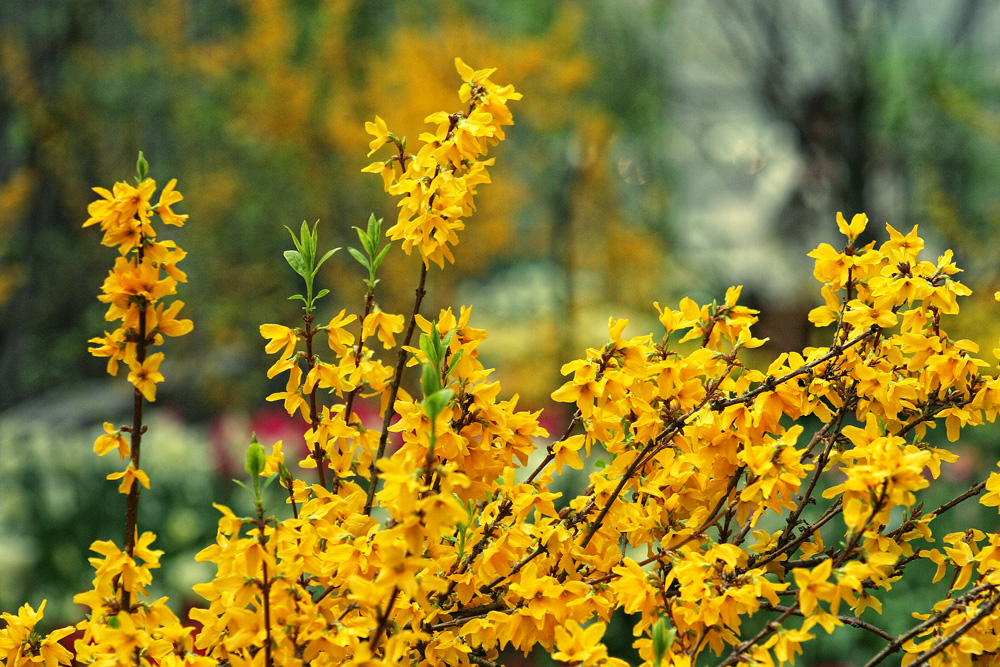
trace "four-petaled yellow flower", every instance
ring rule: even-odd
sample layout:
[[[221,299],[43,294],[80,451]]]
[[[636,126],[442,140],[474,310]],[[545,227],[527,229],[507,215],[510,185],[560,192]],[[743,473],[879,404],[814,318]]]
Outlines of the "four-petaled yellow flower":
[[[376,115],[374,123],[370,122],[365,122],[365,130],[375,138],[371,141],[369,145],[370,150],[368,154],[369,157],[385,144],[391,141],[386,123],[382,118]]]
[[[111,480],[122,479],[118,489],[121,494],[129,494],[133,485],[137,480],[143,486],[148,489],[150,486],[150,481],[148,475],[143,471],[134,467],[130,464],[124,471],[108,474],[106,479]]]
[[[121,459],[124,460],[130,455],[131,449],[129,444],[122,434],[121,430],[115,429],[111,423],[105,422],[103,426],[105,434],[97,438],[94,445],[95,452],[100,456],[102,456],[113,449],[117,449]]]
[[[161,363],[165,357],[162,351],[149,356],[141,363],[136,360],[130,362],[130,371],[128,379],[142,394],[148,401],[153,402],[156,396],[156,384],[164,381],[164,377],[158,370]]]

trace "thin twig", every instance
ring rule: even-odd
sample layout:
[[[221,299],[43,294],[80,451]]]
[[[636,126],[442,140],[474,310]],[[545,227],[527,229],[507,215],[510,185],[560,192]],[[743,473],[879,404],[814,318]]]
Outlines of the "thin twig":
[[[316,360],[313,354],[313,341],[316,331],[313,327],[314,318],[311,312],[304,309],[302,317],[305,324],[304,335],[306,343],[306,354],[307,376],[315,366]],[[325,469],[325,449],[317,438],[313,448],[312,456],[317,466],[318,482],[321,487],[326,488]],[[310,425],[314,434],[318,434],[320,422],[317,400],[318,388],[314,385],[309,397]]]
[[[141,491],[141,484],[134,479],[126,499],[124,551],[130,558],[134,557],[137,529],[138,510]],[[129,466],[138,471],[140,467],[141,441],[146,428],[143,423],[144,396],[137,386],[134,390],[133,413],[133,423],[130,430],[130,461]],[[135,342],[136,348],[136,362],[141,366],[145,361],[147,350],[146,314],[149,304],[145,297],[140,297],[137,338]],[[123,581],[119,578],[117,582],[121,584],[121,592],[120,603],[123,610],[129,611],[131,604],[131,591],[126,590]],[[136,263],[141,265],[144,253],[145,239],[139,244]]]
[[[752,638],[735,646],[731,653],[716,667],[724,667],[739,659],[748,649],[759,642],[770,634],[777,630],[788,617],[797,612],[798,606],[797,604],[786,609],[779,618],[766,624],[764,628],[756,635]]]
[[[889,655],[897,651],[905,643],[935,625],[957,608],[965,605],[987,590],[995,592],[995,587],[989,584],[984,584],[971,589],[951,602],[948,606],[894,640],[871,659],[864,667],[874,667]],[[947,643],[940,644],[928,654],[924,654],[920,659],[920,665],[925,664],[932,657],[958,638],[976,623],[991,612],[1000,602],[1000,596],[996,596],[990,602],[985,609],[957,629],[955,633],[947,638]]]
[[[376,648],[381,637],[385,631],[394,605],[398,597],[399,590],[398,586],[393,589],[391,594],[384,613],[379,614],[377,626],[373,632],[369,641],[369,645],[372,651]]]
[[[865,630],[882,638],[888,641],[893,641],[895,637],[878,627],[852,616],[840,615],[834,616],[841,622],[846,625]],[[768,602],[761,602],[761,609],[779,612],[786,612],[791,608],[781,605],[775,605]],[[793,608],[792,615],[806,617],[798,608]]]
[[[414,304],[409,320],[405,336],[400,345],[393,382],[391,386],[389,398],[386,408],[377,452],[373,458],[370,466],[369,487],[363,515],[370,515],[374,500],[379,478],[377,465],[384,453],[388,438],[388,431],[392,418],[396,414],[394,406],[400,385],[408,354],[405,348],[410,344],[422,300],[426,293],[424,288],[428,270],[426,262],[421,262],[421,267],[419,280],[415,295]]]

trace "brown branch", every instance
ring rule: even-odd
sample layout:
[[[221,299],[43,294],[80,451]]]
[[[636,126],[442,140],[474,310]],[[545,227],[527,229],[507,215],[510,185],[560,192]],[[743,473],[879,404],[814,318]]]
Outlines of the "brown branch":
[[[761,393],[774,390],[780,385],[843,353],[847,349],[871,337],[881,329],[874,324],[863,333],[844,344],[834,346],[825,354],[777,378],[770,376],[756,388],[729,399],[711,399],[715,389],[708,391],[701,402],[682,416],[678,417],[644,448],[637,459],[625,472],[580,545],[586,547],[599,528],[601,523],[629,479],[644,465],[661,451],[684,427],[689,419],[707,405],[713,410],[718,411],[732,405],[748,403]],[[735,367],[732,360],[726,372],[719,378],[724,377]]]
[[[499,611],[505,613],[510,613],[515,610],[505,608],[504,603],[500,601],[471,608],[459,610],[454,612],[449,612],[449,614],[456,617],[446,621],[444,621],[425,627],[423,631],[430,632],[434,632],[451,627],[455,627],[463,625],[470,620],[484,617],[494,611]]]
[[[770,634],[776,631],[786,619],[798,610],[798,604],[786,609],[779,618],[766,624],[764,628],[756,635],[752,638],[735,646],[733,650],[717,667],[724,667],[736,661],[751,647],[759,642]]]
[[[138,511],[141,489],[141,484],[134,479],[126,499],[124,551],[129,557],[133,559],[136,540]],[[130,461],[129,466],[138,471],[140,467],[141,440],[146,428],[143,424],[144,396],[137,386],[134,390],[133,411],[133,421],[130,431]],[[145,361],[147,349],[146,313],[150,303],[145,297],[141,297],[141,303],[139,310],[138,332],[136,342],[136,361],[141,366]],[[120,602],[122,609],[129,612],[131,604],[131,591],[126,590],[122,579],[117,577],[116,584],[121,584]],[[137,263],[142,263],[146,238],[138,246]]]
[[[874,667],[889,655],[899,650],[901,646],[914,637],[932,627],[946,617],[957,608],[964,606],[985,591],[995,592],[995,587],[989,584],[984,584],[971,589],[951,602],[948,606],[894,640],[873,657],[864,667]],[[975,617],[958,629],[963,633],[982,618]],[[989,604],[991,605],[987,614],[1000,603],[1000,596],[996,596]],[[933,655],[924,655],[928,659],[948,645],[944,644],[935,649]],[[951,643],[962,635],[957,635],[948,642]]]
[[[880,637],[888,641],[893,641],[895,637],[878,627],[852,616],[840,615],[834,616],[844,624],[860,629],[865,630]],[[762,602],[760,608],[770,611],[785,612],[791,608],[781,605],[774,605],[768,602]],[[801,610],[793,607],[792,610],[793,615],[805,617]]]
[[[388,436],[388,431],[392,418],[395,414],[394,406],[400,385],[408,354],[405,347],[410,345],[416,322],[415,318],[419,311],[422,300],[426,293],[424,288],[428,270],[426,262],[422,261],[418,286],[415,292],[414,304],[409,320],[405,336],[400,345],[394,377],[390,392],[388,403],[386,407],[378,449],[370,464],[369,487],[363,515],[370,515],[379,479],[377,464],[384,454]]]
[[[747,564],[747,569],[759,568],[774,560],[781,555],[794,552],[800,544],[810,537],[815,531],[842,511],[842,498],[838,497],[834,502],[818,520],[807,527],[799,537],[793,539],[786,544],[767,554],[761,554],[762,558],[756,561],[752,560]]]
[[[979,494],[986,486],[987,480],[983,480],[972,487],[955,498],[943,504],[932,512],[932,515],[939,516],[969,498]]]
[[[502,667],[502,665],[498,662],[491,661],[487,659],[470,653],[467,657],[469,661],[481,667]]]
[[[398,586],[393,589],[391,594],[384,613],[379,614],[377,626],[373,632],[369,641],[370,648],[373,652],[386,629],[393,607],[398,597],[399,590]]]
[[[879,329],[878,325],[873,325],[864,332],[844,344],[832,346],[828,352],[814,360],[792,370],[778,378],[768,377],[757,387],[731,399],[719,400],[711,402],[712,409],[717,410],[736,404],[745,403],[762,393],[772,391],[785,382],[810,371],[817,366],[840,355],[849,348],[873,336]]]
[[[306,343],[306,353],[307,375],[315,366],[316,360],[313,354],[313,338],[316,332],[312,325],[314,320],[312,313],[304,311],[302,316],[305,324],[304,335]],[[311,455],[316,464],[319,486],[326,488],[325,469],[325,450],[317,438]],[[315,384],[309,396],[310,425],[314,435],[318,433],[320,422],[317,401],[317,388]]]
[[[944,503],[936,509],[924,516],[940,516],[969,498],[979,494],[986,487],[986,479],[970,487],[970,488],[955,498]],[[912,517],[886,536],[892,539],[896,539],[904,533],[912,529],[918,516]]]
[[[942,652],[945,648],[959,639],[974,626],[979,622],[991,614],[1000,602],[1000,596],[995,596],[974,616],[961,625],[952,633],[937,643],[933,649],[921,655],[918,659],[913,662],[909,663],[909,667],[922,667],[928,663],[933,657]]]
[[[350,427],[350,420],[352,415],[353,403],[360,390],[360,383],[348,393],[344,415],[345,423]],[[372,306],[374,302],[373,295],[373,289],[369,289],[366,295],[364,313],[361,319],[362,333],[365,320],[371,311]],[[355,366],[359,365],[363,346],[363,341],[360,335],[359,335],[354,354]]]
[[[502,576],[498,576],[481,590],[489,591],[498,585],[505,579],[518,572],[533,559],[547,551],[546,547],[542,546],[538,546],[533,552],[514,565],[510,573]]]
[[[513,506],[512,499],[506,498],[498,508],[497,516],[484,531],[482,536],[467,556],[453,565],[449,572],[449,578],[457,569],[459,574],[464,573],[484,550],[503,520],[508,517]],[[548,465],[555,457],[553,450],[555,445],[566,440],[582,418],[582,413],[578,408],[572,416],[561,437],[548,446],[546,456],[536,467],[526,480],[525,484],[531,484],[534,480]],[[595,376],[595,380],[599,380],[605,372],[615,350],[614,346],[610,347],[602,354],[601,361]],[[448,598],[457,586],[456,581],[452,578],[447,589],[437,597],[438,601],[442,601]],[[491,588],[502,579],[497,579],[486,588]],[[532,554],[528,558],[533,558],[538,554]]]

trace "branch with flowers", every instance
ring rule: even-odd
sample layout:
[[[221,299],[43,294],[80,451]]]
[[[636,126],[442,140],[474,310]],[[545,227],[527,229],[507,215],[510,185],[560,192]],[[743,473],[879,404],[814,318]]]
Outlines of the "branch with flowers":
[[[848,624],[882,644],[869,666],[901,658],[902,665],[996,663],[1000,641],[1000,536],[977,530],[935,535],[935,520],[965,501],[1000,507],[1000,473],[995,473],[926,514],[922,497],[957,454],[926,437],[941,423],[950,443],[966,428],[994,420],[1000,407],[1000,381],[973,342],[949,337],[946,328],[968,292],[949,251],[929,262],[916,228],[905,234],[887,225],[888,242],[857,244],[868,218],[836,216],[844,248],[823,244],[812,253],[823,302],[809,317],[830,335],[830,344],[782,354],[764,369],[750,367],[743,352],[765,343],[752,334],[757,312],[739,304],[740,287],[729,288],[721,302],[656,307],[660,330],[626,338],[627,320],[610,318],[608,341],[561,368],[566,381],[551,394],[573,412],[555,439],[539,424],[540,413],[518,409],[518,398],[500,399],[500,386],[478,356],[487,331],[473,327],[471,308],[420,313],[431,264],[444,269],[474,208],[478,186],[490,182],[488,151],[504,139],[518,93],[459,61],[461,111],[433,113],[414,153],[379,117],[367,125],[373,153],[389,145],[393,153],[362,170],[379,174],[400,211],[384,235],[423,259],[410,315],[387,313],[379,307],[378,273],[391,245],[383,245],[382,221],[372,216],[348,254],[364,269],[365,303],[320,320],[314,281],[324,260],[317,228],[304,224],[285,260],[305,281],[301,327],[264,323],[265,352],[278,355],[267,376],[287,375],[285,389],[269,396],[306,424],[304,476],[290,472],[281,441],[267,451],[254,438],[246,458],[255,515],[243,518],[221,505],[217,539],[196,557],[217,567],[215,578],[194,588],[205,600],[184,625],[164,604],[145,595],[161,553],[136,528],[139,484],[149,484],[138,462],[142,401],[154,399],[161,354],[147,349],[192,327],[160,300],[174,293],[184,251],[155,237],[150,214],[171,225],[184,221],[169,208],[180,199],[171,180],[155,206],[148,203],[155,189],[141,161],[136,187],[119,184],[91,206],[91,219],[121,254],[102,291],[119,329],[93,341],[111,373],[126,362],[136,393],[136,417],[129,427],[107,426],[94,448],[132,458],[121,485],[128,495],[125,548],[95,541],[95,588],[74,598],[91,609],[70,652],[59,643],[74,627],[43,635],[36,629],[46,603],[4,616],[0,652],[4,664],[201,665],[501,665],[503,650],[547,650],[557,662],[590,667],[624,665],[602,642],[613,611],[638,615],[634,644],[645,665],[682,667],[699,664],[770,666],[792,665],[806,642]],[[943,597],[897,638],[875,619],[898,579],[912,577],[915,562],[935,564],[935,583],[948,577]],[[552,489],[565,467],[580,469],[591,463],[587,487],[565,499]],[[276,479],[286,489],[288,509],[266,509],[262,488]],[[371,404],[380,418],[366,424],[362,403]]]

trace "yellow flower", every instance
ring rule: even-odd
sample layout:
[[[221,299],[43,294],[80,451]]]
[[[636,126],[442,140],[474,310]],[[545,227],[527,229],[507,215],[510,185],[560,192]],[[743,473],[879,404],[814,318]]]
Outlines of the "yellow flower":
[[[346,308],[334,316],[328,324],[324,327],[328,336],[328,344],[331,350],[338,356],[344,356],[347,351],[347,347],[354,344],[354,336],[350,332],[346,331],[344,327],[357,319],[355,315],[345,316]]]
[[[184,302],[178,300],[173,302],[169,307],[165,309],[165,304],[161,302],[153,309],[147,309],[147,331],[160,333],[167,336],[175,337],[187,334],[193,329],[193,323],[190,319],[177,320],[176,316],[184,305]]]
[[[607,648],[601,643],[607,624],[596,622],[584,629],[574,620],[570,620],[563,626],[555,628],[555,638],[557,651],[552,655],[553,659],[567,663],[579,663],[583,665],[591,665],[607,657]]]
[[[116,208],[115,196],[112,192],[100,187],[94,187],[93,190],[104,198],[96,200],[88,205],[88,212],[90,216],[82,225],[85,228],[99,223],[103,231],[120,217],[120,211]]]
[[[117,376],[119,362],[125,358],[128,345],[125,338],[126,332],[124,328],[120,328],[109,334],[106,330],[104,337],[97,337],[89,339],[88,342],[97,345],[87,349],[94,357],[108,357],[107,371],[110,376]],[[134,343],[130,345],[134,349]]]
[[[340,395],[344,392],[348,392],[354,389],[354,385],[349,382],[343,371],[340,367],[320,361],[318,361],[309,372],[303,386],[303,391],[309,395],[317,385],[322,388],[335,390]]]
[[[915,263],[924,244],[923,240],[918,235],[918,225],[914,225],[913,229],[905,236],[887,223],[886,227],[891,240],[884,242],[879,251],[894,263],[906,262]]]
[[[847,223],[842,213],[838,211],[837,216],[837,225],[841,233],[848,237],[849,241],[854,241],[864,230],[868,221],[867,216],[863,213],[859,213],[854,215],[850,224]]]
[[[856,299],[848,302],[848,308],[843,317],[844,321],[853,326],[856,332],[869,327],[874,324],[882,328],[890,328],[895,326],[898,322],[896,314],[888,309],[879,311],[875,307]]]
[[[384,184],[384,190],[389,193],[390,187],[394,184],[395,178],[395,172],[392,159],[384,161],[378,161],[370,164],[361,170],[364,173],[377,173],[382,177]]]
[[[130,446],[128,442],[122,435],[120,430],[116,430],[111,423],[105,422],[103,426],[105,434],[98,437],[94,444],[94,450],[100,457],[113,449],[117,448],[122,461],[130,455]]]
[[[176,214],[171,210],[170,206],[182,200],[183,196],[174,189],[178,179],[171,179],[162,191],[159,201],[156,206],[155,209],[164,223],[181,227],[189,216]]]
[[[374,123],[370,122],[365,122],[365,130],[375,138],[369,142],[369,146],[370,150],[368,154],[369,157],[377,151],[381,147],[391,141],[386,123],[382,118],[376,115]]]
[[[42,663],[47,667],[56,667],[61,664],[69,665],[72,661],[73,655],[58,642],[62,639],[76,631],[72,626],[58,629],[43,637],[39,635],[36,629],[37,623],[42,619],[47,600],[43,600],[37,612],[28,604],[24,604],[18,611],[16,616],[6,612],[0,616],[5,626],[0,632],[0,660],[10,667]]]
[[[392,349],[395,345],[395,341],[394,334],[402,332],[404,325],[404,319],[402,315],[392,315],[380,310],[376,309],[366,317],[363,324],[361,337],[362,342],[376,332],[385,349]]]
[[[266,399],[268,401],[274,401],[283,400],[285,409],[289,415],[293,415],[298,410],[305,421],[310,421],[310,408],[303,395],[301,386],[302,374],[301,368],[298,364],[292,363],[289,367],[289,377],[286,383],[286,388],[284,392],[276,392],[269,395]]]
[[[120,493],[125,494],[130,493],[133,483],[137,481],[148,489],[150,486],[149,477],[144,471],[136,468],[130,464],[124,471],[107,475],[106,479],[111,480],[122,479],[118,489]]]
[[[792,571],[796,584],[799,589],[799,602],[801,610],[806,617],[811,616],[816,608],[818,599],[828,601],[836,591],[836,586],[829,582],[832,568],[832,562],[829,558],[821,563],[811,570],[803,568],[797,568]]]
[[[815,637],[804,631],[781,626],[777,628],[774,634],[761,646],[765,649],[771,649],[778,660],[778,664],[794,664],[796,654],[802,653],[801,644]]]
[[[130,371],[128,379],[142,394],[149,401],[154,403],[156,395],[156,383],[162,382],[164,378],[158,369],[165,356],[161,351],[147,357],[141,364],[136,360],[130,363]]]
[[[270,340],[265,347],[265,353],[272,354],[284,347],[281,357],[283,359],[290,357],[294,352],[299,340],[297,331],[281,325],[273,324],[264,324],[259,327],[261,336]]]
[[[987,492],[979,501],[983,506],[1000,506],[1000,473],[992,472],[986,482],[985,488]],[[1000,466],[1000,462],[996,465]]]
[[[281,439],[272,445],[272,454],[265,456],[265,465],[261,473],[261,477],[268,477],[273,474],[279,473],[280,465],[284,464],[285,459]]]

